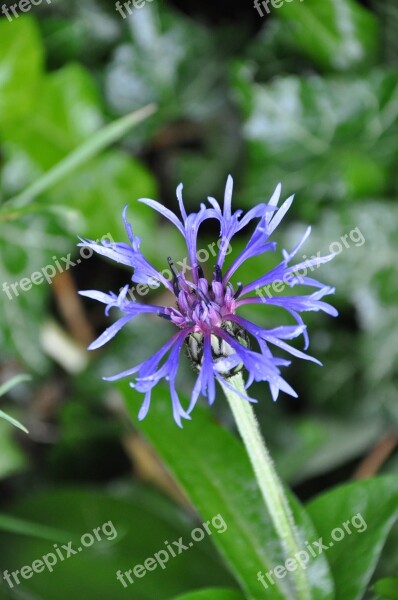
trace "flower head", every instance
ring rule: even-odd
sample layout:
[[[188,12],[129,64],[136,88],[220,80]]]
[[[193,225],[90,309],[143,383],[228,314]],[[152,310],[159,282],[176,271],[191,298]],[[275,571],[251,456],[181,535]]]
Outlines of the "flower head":
[[[289,198],[278,208],[281,190],[280,184],[268,203],[256,206],[245,214],[240,210],[233,213],[231,208],[232,178],[227,179],[223,210],[215,199],[209,198],[209,205],[201,204],[199,212],[187,215],[182,198],[182,184],[177,189],[181,220],[171,211],[154,200],[144,199],[139,200],[154,209],[174,224],[186,241],[188,258],[190,263],[190,277],[176,268],[171,258],[167,258],[172,278],[167,278],[145,259],[140,249],[140,241],[127,221],[125,208],[123,215],[126,230],[130,243],[117,243],[104,240],[100,243],[84,239],[80,245],[88,246],[98,253],[133,268],[132,281],[156,287],[162,285],[175,297],[170,306],[141,304],[127,298],[129,285],[125,286],[118,295],[91,290],[79,292],[84,296],[100,301],[106,305],[106,314],[115,306],[123,315],[90,345],[89,349],[99,348],[113,337],[129,320],[142,313],[152,313],[170,322],[176,331],[169,341],[148,359],[128,370],[104,379],[111,381],[124,377],[135,376],[130,385],[146,395],[139,413],[139,419],[144,419],[149,409],[152,389],[164,378],[169,384],[174,418],[180,427],[183,417],[188,420],[200,394],[207,398],[210,405],[215,401],[217,379],[228,387],[228,378],[243,369],[247,371],[247,388],[255,381],[267,381],[274,401],[281,390],[293,396],[298,396],[281,375],[280,367],[290,365],[288,360],[273,356],[270,346],[275,346],[297,357],[318,362],[312,357],[285,342],[303,334],[306,350],[308,346],[308,337],[301,313],[305,311],[323,311],[332,316],[338,315],[336,309],[322,299],[325,295],[334,293],[334,289],[307,276],[307,272],[332,259],[334,255],[319,256],[291,265],[292,260],[310,233],[309,228],[300,242],[290,253],[283,251],[283,259],[277,266],[254,281],[233,287],[229,280],[247,259],[276,249],[276,243],[268,240],[291,205],[293,197]],[[216,219],[220,225],[219,251],[210,280],[206,278],[197,258],[197,240],[199,227],[206,219]],[[238,315],[239,307],[249,304],[266,304],[282,307],[292,315],[295,325],[265,329]],[[184,344],[197,374],[189,405],[185,410],[180,402],[176,388],[176,379],[181,351]],[[232,237],[253,221],[257,221],[254,230],[245,248],[226,270],[224,265]],[[315,292],[305,295],[267,296],[260,290],[276,281],[283,281],[289,289],[298,285],[315,288]],[[255,348],[250,347],[255,338]]]

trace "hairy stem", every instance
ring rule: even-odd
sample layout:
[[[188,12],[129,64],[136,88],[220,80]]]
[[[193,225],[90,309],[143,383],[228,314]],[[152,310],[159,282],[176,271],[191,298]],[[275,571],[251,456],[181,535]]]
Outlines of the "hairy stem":
[[[234,417],[236,424],[249,456],[259,488],[278,535],[280,539],[287,558],[292,557],[301,550],[301,545],[290,507],[281,482],[277,474],[272,460],[261,434],[259,426],[251,404],[228,387],[222,384],[223,389]],[[300,568],[291,573],[295,578],[297,600],[311,600],[312,595],[305,571]],[[229,378],[229,383],[241,394],[247,396],[241,373]]]

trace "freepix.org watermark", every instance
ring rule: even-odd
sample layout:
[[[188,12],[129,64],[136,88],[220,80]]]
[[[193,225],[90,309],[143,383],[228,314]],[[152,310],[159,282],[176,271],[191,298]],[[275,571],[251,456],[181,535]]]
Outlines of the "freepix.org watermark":
[[[117,12],[119,12],[123,19],[126,19],[128,15],[132,15],[135,9],[139,9],[144,7],[147,2],[153,2],[153,0],[128,0],[122,4],[120,1],[116,1],[115,8]]]
[[[281,7],[285,2],[289,3],[293,1],[298,2],[298,1],[303,2],[303,0],[262,0],[260,3],[260,0],[254,0],[254,7],[258,12],[261,17],[265,16],[263,9],[267,15],[271,12],[271,7],[276,9]]]
[[[50,285],[54,277],[59,273],[66,271],[79,264],[84,260],[90,259],[94,252],[90,247],[82,246],[80,249],[80,257],[74,263],[71,259],[71,252],[66,257],[58,258],[55,256],[51,257],[54,262],[45,266],[39,271],[34,272],[28,277],[24,277],[18,281],[11,283],[3,282],[2,286],[2,290],[7,296],[9,300],[19,296],[20,292],[27,292],[31,290],[33,285],[39,285],[46,281]],[[106,240],[113,243],[114,241],[110,233],[103,235],[100,240],[96,240],[97,243]]]
[[[210,244],[205,248],[199,249],[196,253],[196,258],[199,264],[205,263],[212,257],[216,257],[220,249],[222,249],[226,256],[232,252],[232,247],[229,243],[227,244],[220,239],[218,241]],[[139,296],[146,296],[150,290],[155,290],[158,286],[157,281],[152,284],[138,284],[136,287],[132,286],[127,293],[127,295],[132,301],[136,301],[136,294]],[[181,274],[185,275],[188,272],[193,270],[193,268],[189,263],[189,258],[187,257],[175,262],[175,264]],[[159,272],[167,281],[173,281],[174,275],[171,269],[166,268]],[[120,288],[119,293],[121,293],[124,288]]]
[[[60,547],[57,543],[52,545],[54,550],[44,555],[39,559],[35,560],[32,564],[23,566],[19,569],[10,572],[6,569],[3,573],[3,578],[11,588],[20,584],[22,580],[27,580],[32,578],[35,574],[39,574],[47,570],[52,573],[55,566],[60,562],[62,562],[74,555],[78,554],[95,543],[106,540],[111,541],[117,537],[117,532],[112,521],[108,521],[100,526],[95,528],[90,532],[83,534],[80,539],[80,545],[74,548],[72,540]]]
[[[174,558],[193,547],[197,543],[201,542],[207,535],[211,536],[215,530],[219,534],[224,533],[227,529],[227,525],[220,513],[219,514],[191,531],[191,539],[185,543],[182,537],[170,543],[167,541],[163,542],[167,549],[159,549],[153,556],[146,558],[142,564],[137,564],[131,569],[124,572],[118,570],[115,576],[125,589],[130,585],[134,584],[135,579],[140,579],[144,577],[148,571],[153,571],[159,567],[164,570],[170,558]]]
[[[325,542],[322,537],[311,543],[305,542],[306,549],[301,550],[292,557],[287,558],[284,564],[278,566],[264,574],[261,570],[257,574],[257,579],[263,586],[266,589],[275,584],[275,579],[283,579],[289,572],[293,572],[299,569],[306,570],[310,562],[311,558],[313,559],[325,552],[344,539],[346,535],[350,535],[355,532],[361,533],[367,530],[367,524],[361,513],[358,513],[342,524],[341,527],[337,527],[332,530],[330,535],[331,539]]]
[[[44,0],[20,0],[20,1],[9,6],[3,4],[1,8],[1,13],[5,15],[10,22],[15,18],[19,17],[21,13],[25,13],[29,12],[33,6],[41,5]],[[47,4],[51,4],[52,0],[46,0]]]
[[[271,284],[256,288],[255,292],[265,303],[267,298],[272,298],[276,294],[282,293],[286,287],[291,287],[292,283],[299,284],[304,282],[304,278],[308,276],[309,271],[312,272],[321,266],[319,265],[311,265],[307,267],[303,266],[298,270],[289,272],[281,279],[275,279]],[[357,227],[346,234],[341,236],[339,240],[333,241],[329,246],[329,253],[337,255],[341,254],[346,249],[350,248],[352,243],[356,247],[362,247],[366,240],[359,228]],[[321,257],[321,251],[318,251],[317,254],[310,257],[303,255],[302,259],[311,261],[313,259]]]

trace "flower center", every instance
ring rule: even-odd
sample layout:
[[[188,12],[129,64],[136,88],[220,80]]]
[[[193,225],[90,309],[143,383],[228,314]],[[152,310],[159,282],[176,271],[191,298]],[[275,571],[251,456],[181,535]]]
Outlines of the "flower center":
[[[224,286],[220,267],[215,267],[211,284],[205,277],[201,266],[197,267],[197,273],[196,282],[187,280],[184,273],[177,272],[171,258],[167,258],[173,274],[173,286],[177,306],[168,308],[167,315],[173,323],[182,328],[189,327],[194,327],[195,332],[209,332],[215,327],[221,327],[226,316],[235,313],[236,307],[236,299],[239,294],[240,288],[235,294],[231,284]]]
[[[187,280],[184,273],[178,273],[171,259],[167,258],[173,274],[173,285],[177,306],[168,308],[166,313],[171,321],[180,328],[189,328],[194,330],[188,335],[186,340],[187,352],[194,368],[199,371],[203,360],[204,338],[205,333],[210,334],[212,358],[219,373],[226,377],[232,376],[243,368],[243,364],[235,359],[230,359],[234,352],[230,345],[213,332],[215,327],[223,329],[245,347],[249,347],[249,339],[246,332],[234,322],[228,319],[229,315],[234,314],[236,309],[236,300],[241,290],[241,285],[235,293],[231,284],[224,286],[221,269],[216,265],[211,283],[205,278],[202,268],[197,266],[197,283]]]

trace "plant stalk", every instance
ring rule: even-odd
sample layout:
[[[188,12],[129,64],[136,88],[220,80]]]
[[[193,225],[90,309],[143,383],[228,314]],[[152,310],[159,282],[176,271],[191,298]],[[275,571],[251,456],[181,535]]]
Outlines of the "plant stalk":
[[[301,545],[290,507],[282,485],[260,431],[259,425],[250,401],[246,400],[226,386],[221,384],[234,417],[236,424],[249,456],[260,491],[284,550],[286,558],[293,558],[301,549]],[[291,573],[295,580],[297,600],[311,600],[312,596],[309,584],[304,569],[299,568]],[[241,372],[229,379],[229,384],[241,394],[247,396]]]

